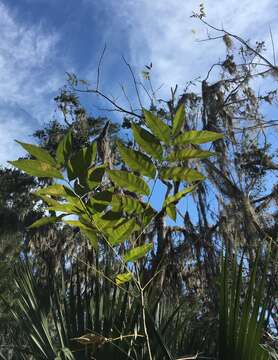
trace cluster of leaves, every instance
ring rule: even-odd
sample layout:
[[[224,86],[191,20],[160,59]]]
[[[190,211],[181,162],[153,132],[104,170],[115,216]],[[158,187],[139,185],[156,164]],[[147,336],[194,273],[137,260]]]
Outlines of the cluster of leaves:
[[[166,212],[172,219],[176,220],[176,206],[183,197],[195,189],[195,183],[203,180],[204,176],[195,169],[190,167],[185,167],[184,163],[190,159],[204,159],[216,154],[201,150],[198,145],[220,139],[224,135],[210,131],[194,131],[181,132],[185,119],[184,106],[180,106],[170,127],[162,119],[151,112],[144,110],[144,127],[132,123],[132,131],[138,150],[127,147],[124,143],[118,141],[117,146],[120,156],[129,170],[110,169],[106,163],[97,163],[97,142],[95,141],[72,154],[72,134],[71,129],[58,145],[55,158],[43,148],[30,144],[18,142],[34,159],[10,161],[11,164],[33,176],[55,179],[56,183],[34,192],[48,205],[48,210],[51,216],[44,217],[32,224],[31,228],[57,222],[63,222],[80,228],[81,232],[89,239],[93,247],[97,250],[99,243],[103,242],[114,248],[128,240],[128,247],[122,258],[125,267],[128,271],[128,265],[145,256],[152,249],[153,243],[146,243],[138,246],[138,240],[142,232],[159,213],[150,206],[150,198],[152,191],[148,183],[152,181],[155,185],[156,180],[177,182],[189,184],[194,186],[185,186],[173,195],[168,194],[162,203],[160,212]],[[118,274],[115,281],[119,284],[132,279],[132,273],[127,271],[123,274]]]

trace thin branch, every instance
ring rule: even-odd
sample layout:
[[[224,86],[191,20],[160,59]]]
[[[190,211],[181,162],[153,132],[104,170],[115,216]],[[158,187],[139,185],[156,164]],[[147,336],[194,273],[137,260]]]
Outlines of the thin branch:
[[[97,69],[97,78],[96,87],[97,91],[99,89],[100,73],[101,64],[106,50],[106,42],[105,44],[100,57]]]

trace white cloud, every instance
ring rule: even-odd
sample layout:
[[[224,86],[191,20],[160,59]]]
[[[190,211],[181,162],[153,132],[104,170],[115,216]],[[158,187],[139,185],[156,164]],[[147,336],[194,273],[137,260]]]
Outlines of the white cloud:
[[[197,38],[206,38],[206,27],[196,19],[190,18],[192,11],[198,11],[200,1],[189,0],[185,1],[179,0],[156,0],[152,1],[146,0],[123,0],[119,2],[110,1],[114,13],[117,17],[117,23],[127,28],[129,36],[129,47],[132,63],[137,66],[138,73],[151,60],[154,66],[153,74],[158,84],[165,83],[165,90],[168,95],[169,86],[173,86],[177,83],[182,86],[188,81],[205,74],[211,64],[217,61],[224,49],[220,42],[196,42]],[[259,1],[249,0],[208,0],[203,1],[207,15],[206,20],[215,26],[222,27],[247,39],[258,40],[265,40],[270,43],[269,30],[270,25],[276,41],[278,37],[277,10],[278,4],[273,0],[263,0]],[[192,30],[196,31],[195,35]]]
[[[43,25],[23,25],[17,21],[15,14],[11,13],[9,8],[0,2],[0,31],[1,35],[0,52],[0,163],[3,163],[7,158],[11,159],[19,154],[16,143],[14,145],[13,138],[22,139],[33,132],[41,123],[50,119],[53,109],[52,98],[64,81],[64,68],[56,65],[63,64],[63,59],[58,60],[57,47],[59,40],[59,36],[44,29]]]

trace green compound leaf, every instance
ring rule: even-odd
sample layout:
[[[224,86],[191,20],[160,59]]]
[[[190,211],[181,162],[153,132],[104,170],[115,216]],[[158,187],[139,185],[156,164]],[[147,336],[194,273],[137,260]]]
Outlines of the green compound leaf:
[[[217,154],[216,153],[208,151],[204,151],[195,149],[184,149],[182,150],[176,151],[172,153],[168,156],[166,160],[171,161],[181,161],[191,159],[203,159],[207,158],[211,156],[215,156]]]
[[[120,142],[117,142],[117,146],[120,153],[121,157],[124,161],[132,170],[136,171],[142,175],[143,175],[147,176],[151,178],[155,178],[156,173],[156,169],[151,160],[148,156],[145,155],[138,151],[133,150],[126,147]]]
[[[44,149],[38,146],[31,144],[24,143],[16,140],[16,142],[22,146],[28,153],[36,158],[36,159],[49,164],[53,166],[53,167],[57,166],[55,159]]]
[[[165,206],[169,206],[169,205],[178,203],[184,196],[190,193],[196,189],[196,186],[190,186],[192,187],[188,187],[178,192],[174,195],[172,196],[168,196],[165,200],[163,205]]]
[[[160,173],[160,177],[167,180],[182,181],[192,182],[200,180],[204,180],[205,178],[201,173],[193,169],[188,169],[181,167],[174,167],[172,168],[167,168],[161,169]]]
[[[151,243],[149,243],[132,249],[127,252],[124,256],[124,261],[127,262],[133,262],[143,257],[153,248],[153,244]]]
[[[182,127],[184,123],[185,117],[185,111],[184,104],[181,104],[177,111],[173,121],[172,135],[175,136],[180,132]]]
[[[46,177],[63,179],[63,177],[60,171],[53,167],[48,163],[37,160],[16,160],[14,161],[9,161],[9,163],[18,168],[24,171],[28,174],[32,176],[39,177]]]
[[[161,119],[157,116],[156,116],[151,112],[145,109],[143,110],[146,124],[148,127],[156,137],[167,144],[170,142],[171,132],[171,130],[168,125],[165,124],[162,119]]]
[[[147,197],[150,193],[150,190],[148,186],[143,179],[129,172],[120,170],[107,170],[108,174],[111,180],[120,187],[121,187],[126,190],[142,195],[147,195]]]
[[[152,134],[148,131],[142,128],[135,124],[132,124],[132,130],[135,141],[139,144],[142,150],[156,159],[161,160],[162,160],[163,150],[163,149],[158,139]]]
[[[178,145],[181,144],[200,144],[209,142],[217,140],[223,138],[224,135],[219,133],[214,132],[205,130],[203,131],[191,130],[193,131],[188,131],[180,135],[174,140],[174,144]]]
[[[43,217],[36,221],[27,228],[31,229],[36,228],[49,224],[54,223],[61,220],[61,217],[51,216],[53,217]]]
[[[127,273],[118,274],[115,279],[117,285],[119,285],[123,284],[132,280],[132,273],[130,272],[125,272]]]

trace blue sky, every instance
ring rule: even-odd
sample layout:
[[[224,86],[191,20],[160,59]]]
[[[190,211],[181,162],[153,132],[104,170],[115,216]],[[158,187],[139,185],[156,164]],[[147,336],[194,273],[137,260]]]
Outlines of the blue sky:
[[[167,96],[170,87],[177,83],[182,88],[187,81],[205,73],[213,62],[218,60],[224,50],[224,46],[214,43],[197,43],[196,39],[206,37],[206,29],[195,19],[190,18],[192,11],[197,10],[200,1],[190,0],[117,0],[0,0],[0,31],[1,35],[0,52],[0,165],[21,154],[19,147],[14,143],[13,139],[32,141],[30,135],[45,122],[53,118],[55,109],[53,99],[66,80],[65,72],[74,72],[79,76],[94,82],[96,77],[96,68],[99,57],[105,43],[108,45],[103,63],[101,84],[102,90],[125,102],[119,85],[126,85],[128,93],[132,95],[131,80],[121,58],[122,54],[131,63],[135,71],[139,75],[145,64],[153,63],[153,77],[156,85],[165,84],[161,89],[161,96]],[[218,26],[222,26],[246,38],[265,40],[269,44],[269,25],[271,27],[276,44],[278,39],[277,0],[256,0],[209,0],[204,1],[208,21]]]

